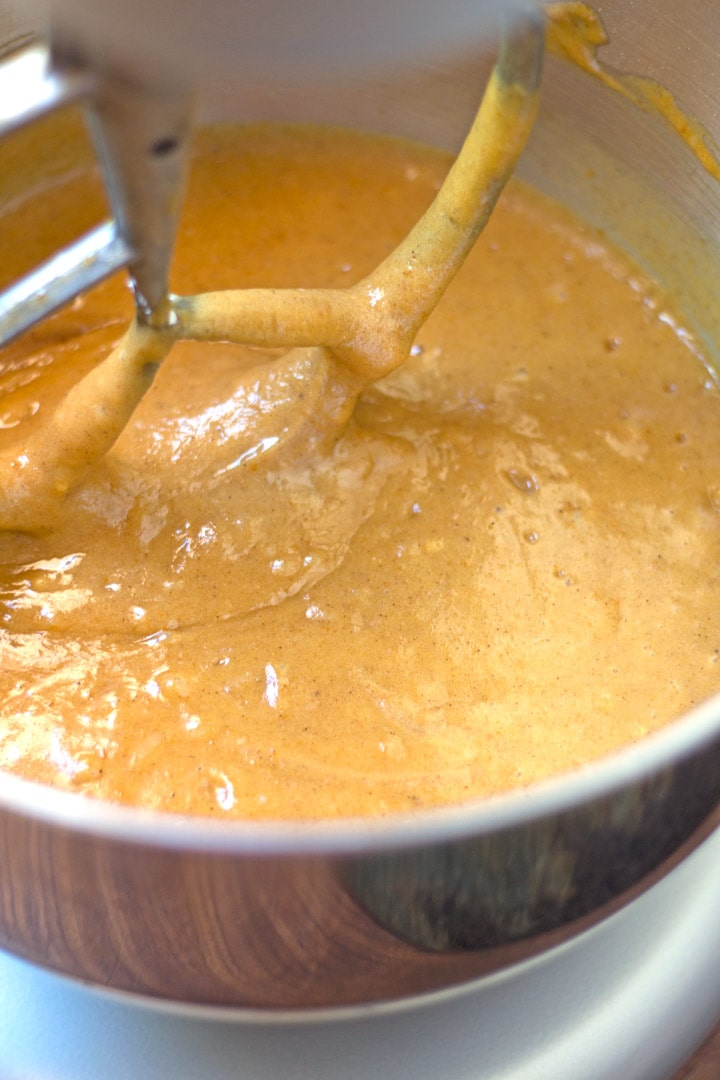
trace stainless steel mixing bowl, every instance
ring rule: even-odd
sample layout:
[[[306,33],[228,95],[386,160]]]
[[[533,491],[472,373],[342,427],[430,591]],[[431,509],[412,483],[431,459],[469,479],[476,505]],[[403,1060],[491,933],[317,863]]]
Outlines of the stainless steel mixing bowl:
[[[165,1001],[278,1012],[395,1002],[466,982],[556,946],[625,904],[669,869],[716,825],[720,795],[720,699],[713,699],[645,742],[584,770],[523,793],[401,819],[276,825],[187,820],[91,802],[6,776],[0,779],[0,948],[93,984]],[[662,123],[609,94],[579,72],[552,60],[547,65],[542,113],[522,167],[523,174],[617,238],[674,291],[712,349],[720,334],[712,284],[717,281],[720,189]],[[300,95],[290,81],[229,78],[209,90],[208,109],[215,116],[321,119],[395,132],[456,148],[476,103],[489,62],[483,43],[466,42],[421,67],[339,81],[334,87],[306,82]],[[680,11],[673,0],[606,0],[598,5],[612,38],[606,55],[620,68],[657,77],[713,132],[720,135],[720,86],[712,84],[720,51],[720,25],[713,0],[689,0]],[[0,182],[7,206],[12,177]]]

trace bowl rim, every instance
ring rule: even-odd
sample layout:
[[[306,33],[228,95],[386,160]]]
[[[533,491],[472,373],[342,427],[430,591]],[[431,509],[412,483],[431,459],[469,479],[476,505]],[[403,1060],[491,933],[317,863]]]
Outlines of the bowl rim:
[[[221,819],[127,806],[48,786],[0,770],[0,813],[13,814],[84,837],[172,851],[256,857],[336,857],[376,853],[448,843],[507,830],[573,811],[642,783],[702,753],[720,739],[720,691],[671,722],[634,743],[583,766],[528,787],[452,805],[383,816],[301,820]]]

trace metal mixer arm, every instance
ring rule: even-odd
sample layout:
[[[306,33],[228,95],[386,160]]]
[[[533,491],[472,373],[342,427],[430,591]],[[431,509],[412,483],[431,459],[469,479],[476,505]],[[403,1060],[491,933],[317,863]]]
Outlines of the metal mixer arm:
[[[0,138],[60,107],[80,101],[85,105],[88,122],[102,168],[114,217],[68,247],[0,294],[0,346],[84,291],[122,267],[128,267],[140,321],[161,322],[166,317],[168,276],[184,183],[185,164],[191,128],[191,100],[186,93],[173,89],[160,90],[132,83],[112,72],[92,70],[76,63],[63,62],[44,45],[34,45],[0,64]]]

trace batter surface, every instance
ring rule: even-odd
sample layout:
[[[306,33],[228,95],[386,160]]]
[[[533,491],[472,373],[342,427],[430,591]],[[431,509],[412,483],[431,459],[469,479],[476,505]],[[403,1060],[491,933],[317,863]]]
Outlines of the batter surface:
[[[410,361],[364,393],[331,440],[318,435],[317,415],[326,407],[327,380],[312,357],[292,360],[233,344],[178,344],[116,445],[60,503],[51,529],[0,534],[0,767],[97,797],[180,812],[278,818],[381,814],[489,795],[571,769],[643,736],[719,688],[720,395],[692,335],[662,293],[619,253],[545,199],[514,182],[456,280],[417,338]],[[173,285],[179,293],[245,287],[341,287],[363,278],[399,243],[433,198],[450,163],[444,155],[404,143],[315,129],[263,127],[213,130],[202,138],[196,157]],[[120,281],[111,281],[3,352],[0,379],[0,450],[43,426],[62,395],[110,351],[128,320],[129,304]],[[77,176],[43,198],[48,230],[70,203],[89,215],[99,196],[92,177]]]

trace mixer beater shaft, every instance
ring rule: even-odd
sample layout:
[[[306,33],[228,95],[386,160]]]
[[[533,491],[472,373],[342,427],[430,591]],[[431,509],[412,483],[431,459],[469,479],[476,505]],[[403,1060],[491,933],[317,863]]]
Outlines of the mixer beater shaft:
[[[55,44],[53,50],[36,44],[0,65],[0,138],[50,112],[79,101],[85,105],[89,127],[101,164],[113,216],[0,294],[0,346],[114,272],[127,266],[134,293],[138,322],[159,326],[172,316],[167,302],[168,276],[184,185],[184,175],[191,129],[192,101],[185,89],[140,85],[116,72],[90,66]]]

